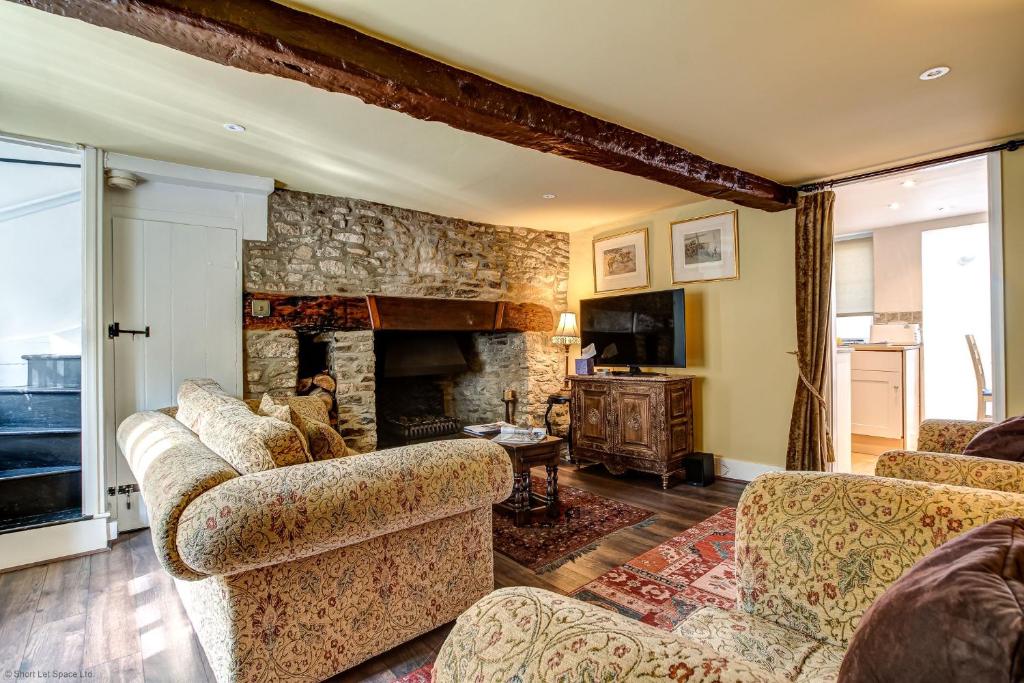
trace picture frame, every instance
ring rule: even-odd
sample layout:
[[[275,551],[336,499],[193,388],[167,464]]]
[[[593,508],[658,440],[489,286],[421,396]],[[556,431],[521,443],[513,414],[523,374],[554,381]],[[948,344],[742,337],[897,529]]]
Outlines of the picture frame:
[[[614,235],[593,238],[594,292],[599,293],[644,289],[650,287],[648,232],[647,226]]]
[[[738,210],[734,210],[671,222],[670,231],[672,270],[672,284],[681,284],[739,279],[739,269]]]

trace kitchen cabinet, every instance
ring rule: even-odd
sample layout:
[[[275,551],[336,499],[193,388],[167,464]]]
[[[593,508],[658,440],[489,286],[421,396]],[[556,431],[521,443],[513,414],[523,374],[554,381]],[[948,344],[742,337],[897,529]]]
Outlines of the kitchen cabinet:
[[[853,434],[898,440],[902,449],[916,450],[920,418],[920,347],[916,346],[856,347],[852,354],[851,387],[852,400],[851,417]]]

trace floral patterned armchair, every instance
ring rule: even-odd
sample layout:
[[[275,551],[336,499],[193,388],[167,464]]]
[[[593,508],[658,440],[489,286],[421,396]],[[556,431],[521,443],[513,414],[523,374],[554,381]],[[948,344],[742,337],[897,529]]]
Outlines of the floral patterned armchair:
[[[917,560],[952,537],[996,519],[1024,515],[1024,495],[919,482],[854,475],[788,472],[763,475],[748,486],[738,506],[736,547],[737,609],[730,610],[708,607],[696,611],[669,633],[602,608],[538,589],[509,587],[488,595],[460,617],[441,650],[434,668],[434,683],[462,681],[625,681],[629,680],[746,681],[835,681],[847,644],[867,607]]]
[[[989,422],[966,420],[926,420],[921,423],[918,451],[894,450],[882,454],[876,462],[875,471],[876,476],[955,485],[994,490],[1024,493],[1024,463],[961,455],[972,438],[983,429],[993,425]]]

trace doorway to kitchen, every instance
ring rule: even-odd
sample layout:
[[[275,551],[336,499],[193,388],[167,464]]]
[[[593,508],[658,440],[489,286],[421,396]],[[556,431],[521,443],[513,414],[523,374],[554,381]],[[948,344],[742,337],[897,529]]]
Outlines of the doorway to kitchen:
[[[994,388],[993,321],[1002,311],[993,306],[993,275],[991,265],[992,235],[999,230],[989,222],[991,173],[998,173],[998,163],[983,155],[849,184],[836,189],[834,268],[834,329],[836,340],[833,379],[833,418],[837,471],[872,474],[877,456],[890,450],[917,450],[920,422],[925,419],[992,420],[1001,399]]]

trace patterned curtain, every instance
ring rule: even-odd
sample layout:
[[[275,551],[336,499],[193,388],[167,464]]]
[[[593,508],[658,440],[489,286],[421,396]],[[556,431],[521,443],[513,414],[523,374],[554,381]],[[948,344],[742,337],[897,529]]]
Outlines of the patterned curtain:
[[[830,337],[833,237],[833,208],[835,196],[832,190],[799,197],[796,214],[796,274],[797,358],[799,377],[792,414],[787,459],[787,470],[825,471],[834,460],[831,433],[830,389],[831,383],[831,341]]]

